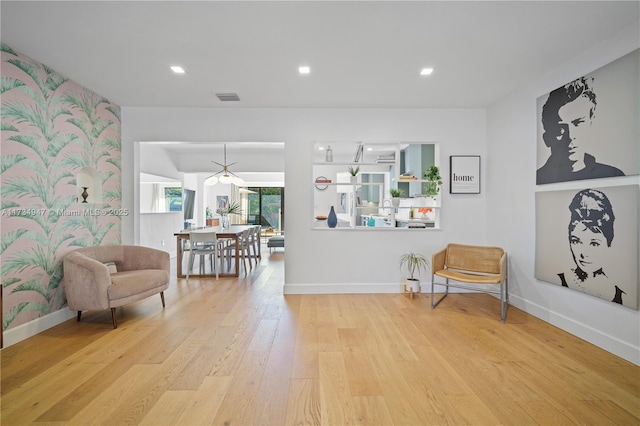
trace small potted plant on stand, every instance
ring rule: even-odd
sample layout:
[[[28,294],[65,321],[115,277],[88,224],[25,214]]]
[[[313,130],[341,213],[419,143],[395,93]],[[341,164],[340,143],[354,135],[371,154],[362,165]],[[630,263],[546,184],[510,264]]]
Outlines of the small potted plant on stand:
[[[413,300],[414,294],[420,294],[421,290],[420,283],[418,276],[421,271],[425,271],[430,265],[430,261],[423,255],[411,252],[402,255],[400,258],[400,265],[401,269],[405,266],[409,275],[407,279],[407,283],[404,284],[404,294],[410,293],[409,294]]]
[[[357,182],[357,176],[360,170],[360,168],[359,166],[355,167],[349,166],[348,170],[351,176],[351,178],[350,179],[352,184],[358,183]]]
[[[423,179],[427,181],[423,184],[425,185],[424,196],[431,197],[434,203],[438,194],[439,194],[440,188],[443,183],[441,176],[439,174],[439,168],[434,165],[429,168],[428,170],[423,173]]]
[[[389,192],[392,198],[391,200],[392,204],[392,206],[396,208],[399,207],[400,203],[400,199],[403,195],[404,191],[401,189],[393,189],[393,188],[389,190]]]

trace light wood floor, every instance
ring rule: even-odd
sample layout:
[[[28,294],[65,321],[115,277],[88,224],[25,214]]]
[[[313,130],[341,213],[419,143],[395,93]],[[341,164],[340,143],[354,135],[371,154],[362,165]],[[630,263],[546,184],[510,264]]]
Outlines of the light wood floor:
[[[412,300],[400,294],[344,295],[283,295],[283,251],[271,254],[266,250],[262,263],[247,278],[174,280],[166,294],[167,307],[163,310],[158,296],[119,309],[119,328],[112,329],[109,311],[84,314],[82,322],[71,320],[2,351],[1,425],[27,424],[274,425],[322,424],[331,425],[375,424],[386,425],[470,424],[475,425],[640,424],[640,368],[511,307],[505,324],[500,324],[498,300],[487,295],[451,295],[432,311],[427,295]]]

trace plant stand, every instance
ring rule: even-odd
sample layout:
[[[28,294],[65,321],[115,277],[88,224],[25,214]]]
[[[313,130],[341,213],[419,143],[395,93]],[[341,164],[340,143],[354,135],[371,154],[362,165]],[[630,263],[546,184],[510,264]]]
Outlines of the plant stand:
[[[421,288],[419,280],[417,286],[417,291],[414,291],[413,286],[408,286],[407,283],[404,283],[403,288],[403,292],[405,296],[409,295],[412,300],[416,294],[419,297],[421,293]]]

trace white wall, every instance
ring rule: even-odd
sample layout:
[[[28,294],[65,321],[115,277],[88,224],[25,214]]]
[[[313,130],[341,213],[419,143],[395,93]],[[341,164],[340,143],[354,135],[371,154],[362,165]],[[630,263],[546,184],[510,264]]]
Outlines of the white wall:
[[[510,255],[510,283],[511,303],[565,330],[635,363],[640,365],[640,313],[634,310],[555,285],[542,282],[534,279],[535,243],[535,223],[536,125],[536,99],[565,83],[597,69],[637,48],[640,40],[637,25],[620,33],[616,38],[602,43],[579,57],[572,59],[553,72],[523,87],[520,91],[493,105],[487,111],[487,157],[485,163],[487,214],[487,238],[506,248]],[[616,178],[616,184],[637,184],[639,180],[637,175],[624,178]],[[589,182],[593,186],[605,186],[607,178]]]
[[[134,154],[134,141],[152,141],[173,140],[215,142],[228,141],[285,141],[285,182],[287,229],[287,242],[285,274],[285,292],[376,292],[400,291],[401,272],[398,268],[398,257],[411,249],[429,255],[450,241],[473,243],[492,243],[485,234],[485,195],[449,195],[447,186],[442,200],[443,212],[440,230],[412,231],[372,231],[354,230],[340,231],[312,230],[313,200],[312,154],[314,141],[351,141],[364,140],[373,141],[436,142],[440,144],[442,175],[447,177],[449,155],[468,154],[485,156],[485,113],[483,109],[254,109],[192,109],[126,108],[122,109],[123,134],[123,157],[132,158]],[[123,160],[123,208],[135,206],[130,184],[137,185],[134,160],[129,169]],[[132,218],[125,218],[123,237],[135,234]]]
[[[183,228],[183,212],[172,212],[170,213],[148,213],[140,215],[140,239],[138,244],[147,247],[155,248],[169,252],[172,257],[176,255],[176,241],[174,233]]]

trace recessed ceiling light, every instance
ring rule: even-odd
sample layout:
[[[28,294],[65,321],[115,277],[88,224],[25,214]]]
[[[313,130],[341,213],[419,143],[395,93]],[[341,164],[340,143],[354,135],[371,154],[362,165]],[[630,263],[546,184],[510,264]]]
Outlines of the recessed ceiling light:
[[[300,74],[309,74],[310,72],[310,67],[308,66],[300,66],[298,69]]]
[[[174,73],[179,74],[184,74],[185,72],[185,71],[182,67],[178,66],[171,66],[171,69]]]
[[[420,75],[424,76],[427,75],[431,75],[434,70],[433,68],[424,68],[420,71]]]

